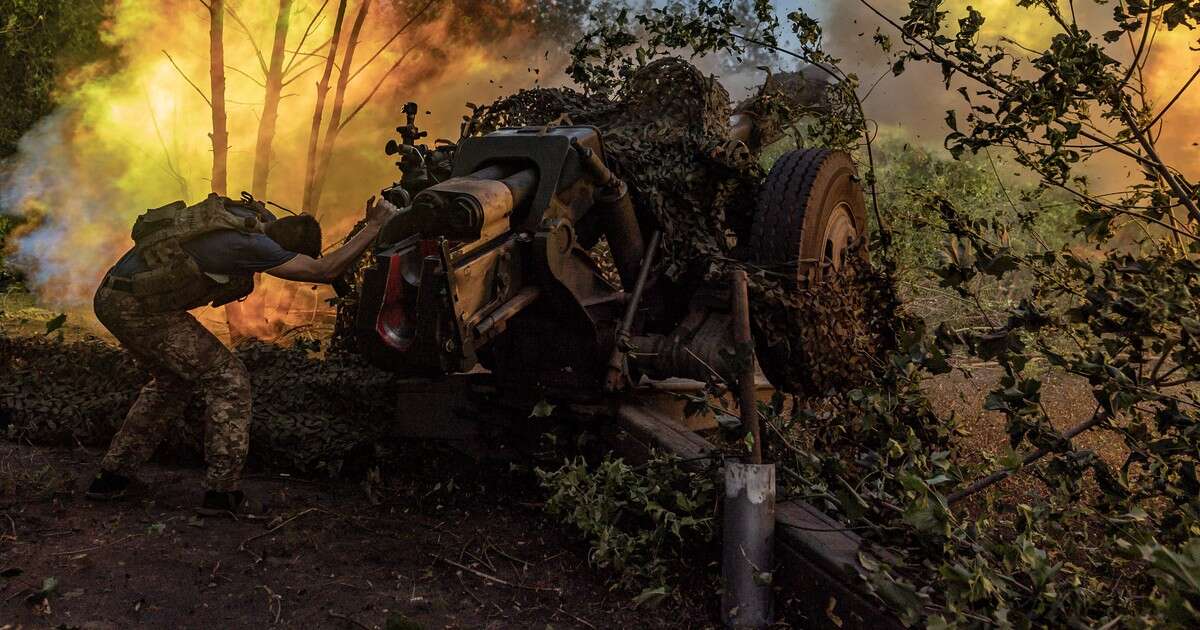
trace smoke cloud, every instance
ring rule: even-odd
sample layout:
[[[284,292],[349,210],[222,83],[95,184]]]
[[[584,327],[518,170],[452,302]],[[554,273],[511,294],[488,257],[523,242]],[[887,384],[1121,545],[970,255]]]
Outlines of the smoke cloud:
[[[202,4],[187,0],[117,0],[102,36],[120,52],[117,67],[89,67],[62,79],[59,108],[22,138],[18,153],[0,169],[0,207],[30,220],[11,244],[13,257],[43,302],[59,308],[85,307],[107,268],[132,244],[128,232],[137,214],[177,199],[196,202],[211,191],[211,109],[206,101],[209,83],[209,14]],[[561,44],[545,42],[541,29],[551,23],[520,1],[442,2],[385,48],[385,44],[424,2],[372,1],[359,40],[354,64],[357,74],[347,88],[343,116],[366,103],[341,131],[327,177],[320,213],[328,236],[337,239],[360,214],[367,198],[399,177],[394,165],[381,148],[402,121],[401,104],[412,99],[432,113],[419,121],[433,138],[456,139],[466,101],[483,102],[537,81],[546,66],[562,66]],[[321,3],[296,1],[286,48],[295,65],[283,93],[270,167],[268,199],[298,211],[302,201],[309,132],[323,60],[320,56],[333,31],[335,0],[314,20]],[[230,142],[228,192],[233,197],[250,187],[263,94],[259,54],[268,56],[279,2],[228,1],[238,17],[226,16],[224,33]],[[359,2],[350,2],[345,19],[341,56]]]
[[[197,201],[211,190],[211,112],[207,101],[209,17],[202,4],[187,0],[116,0],[103,36],[120,53],[117,67],[87,67],[61,80],[59,109],[24,136],[17,155],[0,168],[0,208],[30,219],[20,235],[10,241],[14,261],[25,270],[41,301],[60,308],[85,307],[104,272],[130,246],[129,229],[137,214],[177,199]],[[409,99],[419,102],[430,138],[456,139],[465,102],[483,103],[535,83],[561,83],[564,51],[573,42],[583,3],[444,0],[386,48],[382,45],[425,3],[411,0],[373,0],[360,39],[355,65],[363,68],[347,88],[346,112],[366,103],[339,135],[321,205],[326,234],[335,239],[359,216],[365,199],[392,182],[398,174],[381,147],[401,121],[400,106]],[[959,95],[941,88],[940,69],[915,63],[898,79],[887,74],[888,62],[871,40],[877,29],[896,39],[896,32],[856,0],[803,2],[824,23],[825,45],[868,85],[883,76],[866,103],[868,116],[919,141],[941,144],[945,110],[960,107]],[[296,54],[293,80],[285,86],[272,157],[268,198],[292,209],[301,205],[307,145],[321,63],[317,56],[332,35],[335,0],[313,21],[320,3],[296,1],[286,48]],[[241,21],[224,20],[230,138],[228,190],[232,196],[249,187],[263,93],[258,46],[267,56],[279,3],[228,0]],[[1161,30],[1144,76],[1153,102],[1165,105],[1200,62],[1194,32]],[[1200,92],[1196,88],[1183,96],[1164,120],[1160,141],[1165,158],[1177,163],[1192,179],[1200,175]],[[989,19],[981,38],[993,42],[1004,36],[1035,49],[1045,44],[1053,28],[1039,11],[1022,9],[1010,0],[972,0]],[[1098,33],[1110,27],[1111,5],[1076,3],[1079,21]],[[723,77],[735,100],[762,81],[761,73],[751,70]],[[906,0],[878,0],[873,3],[890,16],[903,15]],[[945,3],[952,14],[965,12],[966,2]],[[1130,174],[1108,167],[1109,179],[1122,179]],[[351,1],[346,19],[347,29],[359,3]],[[314,25],[301,46],[300,40],[309,21]],[[1124,47],[1113,46],[1113,54],[1128,54]]]
[[[844,60],[845,68],[858,74],[865,87],[882,77],[866,104],[867,115],[886,127],[898,128],[917,140],[938,145],[948,131],[943,121],[946,110],[962,108],[962,99],[955,91],[942,89],[941,69],[930,64],[911,64],[900,78],[889,75],[889,62],[871,39],[878,30],[899,44],[899,34],[858,0],[829,0],[804,7],[821,18],[827,49]],[[1042,50],[1059,27],[1039,8],[1023,8],[1010,0],[973,0],[969,2],[946,2],[942,8],[950,13],[948,24],[954,28],[970,4],[988,18],[979,38],[982,43],[998,43],[1002,37],[1034,50]],[[1158,30],[1143,74],[1150,102],[1157,107],[1165,106],[1200,63],[1196,32],[1180,28],[1169,32],[1164,25]],[[1163,157],[1193,179],[1200,176],[1200,86],[1183,96],[1164,118],[1158,139]],[[1111,3],[1072,2],[1078,24],[1096,34],[1113,29]],[[1123,159],[1095,159],[1086,170],[1090,177],[1108,187],[1124,186],[1128,177],[1136,177]],[[871,4],[890,17],[897,18],[907,13],[908,0],[872,0]],[[1109,47],[1108,53],[1123,63],[1132,57],[1132,47],[1125,39]],[[954,85],[974,86],[962,79]]]

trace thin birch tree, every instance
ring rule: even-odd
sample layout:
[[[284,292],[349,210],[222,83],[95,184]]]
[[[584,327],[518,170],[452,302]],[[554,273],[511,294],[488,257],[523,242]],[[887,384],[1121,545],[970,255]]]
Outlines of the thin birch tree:
[[[227,194],[228,133],[225,97],[224,48],[223,44],[224,0],[211,0],[207,5],[210,18],[210,75],[212,127],[211,139],[213,150],[212,173],[212,190],[223,197]]]
[[[293,0],[280,0],[278,14],[275,25],[273,46],[266,75],[262,115],[259,122],[251,191],[255,197],[266,198],[267,188],[272,157],[272,150],[284,80],[284,62],[287,36],[289,31]]]

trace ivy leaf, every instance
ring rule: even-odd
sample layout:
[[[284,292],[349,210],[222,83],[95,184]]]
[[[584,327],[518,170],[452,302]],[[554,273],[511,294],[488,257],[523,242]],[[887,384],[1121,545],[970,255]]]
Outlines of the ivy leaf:
[[[555,410],[556,406],[543,399],[534,405],[529,417],[544,418],[551,416]]]
[[[650,607],[654,607],[661,603],[666,598],[668,594],[666,586],[660,586],[652,588],[647,588],[633,598],[636,606],[648,605]]]
[[[45,323],[45,335],[48,335],[62,328],[67,319],[67,315],[63,312]]]
[[[715,419],[718,425],[722,430],[731,431],[737,431],[743,428],[742,420],[739,417],[725,413],[720,413],[715,416]]]
[[[1007,273],[1015,270],[1019,268],[1019,263],[1017,258],[1007,253],[1001,253],[980,264],[979,268],[985,273],[994,277],[1000,277]]]

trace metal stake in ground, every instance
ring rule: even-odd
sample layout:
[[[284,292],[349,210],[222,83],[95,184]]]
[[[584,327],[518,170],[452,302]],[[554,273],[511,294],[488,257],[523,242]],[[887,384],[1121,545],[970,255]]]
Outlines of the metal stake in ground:
[[[743,426],[749,430],[753,441],[751,447],[750,464],[762,464],[761,429],[756,406],[754,347],[750,325],[750,319],[748,295],[748,280],[745,271],[738,269],[732,272],[732,331],[738,376],[737,390],[739,407]]]
[[[732,278],[732,331],[738,363],[738,391],[742,420],[752,435],[751,463],[729,461],[725,462],[722,569],[725,588],[722,597],[722,618],[727,628],[765,628],[773,622],[772,580],[775,514],[775,472],[773,464],[762,464],[761,432],[755,399],[753,345],[750,328],[747,278],[744,271],[736,270]]]

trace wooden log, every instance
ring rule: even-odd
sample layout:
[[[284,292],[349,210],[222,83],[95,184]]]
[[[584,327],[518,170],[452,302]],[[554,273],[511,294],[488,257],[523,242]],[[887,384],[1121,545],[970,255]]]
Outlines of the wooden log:
[[[617,418],[620,425],[641,441],[676,455],[695,467],[705,467],[711,464],[711,459],[718,449],[684,426],[651,409],[633,404],[620,404],[617,410]]]
[[[795,500],[776,504],[776,558],[780,565],[775,582],[781,586],[780,596],[780,608],[804,616],[810,627],[875,630],[891,630],[905,627],[865,587],[860,576],[863,569],[858,559],[863,547],[861,538],[847,529],[845,524],[830,517],[808,503]]]

